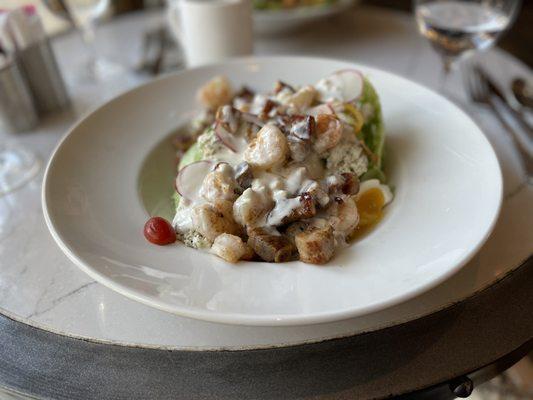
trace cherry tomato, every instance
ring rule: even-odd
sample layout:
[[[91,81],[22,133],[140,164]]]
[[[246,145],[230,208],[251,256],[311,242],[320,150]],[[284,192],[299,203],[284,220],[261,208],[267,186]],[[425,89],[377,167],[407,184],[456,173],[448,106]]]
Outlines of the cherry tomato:
[[[146,223],[144,227],[144,235],[147,240],[153,244],[162,245],[170,244],[176,242],[176,235],[175,231],[171,225],[166,219],[159,217],[151,217]]]

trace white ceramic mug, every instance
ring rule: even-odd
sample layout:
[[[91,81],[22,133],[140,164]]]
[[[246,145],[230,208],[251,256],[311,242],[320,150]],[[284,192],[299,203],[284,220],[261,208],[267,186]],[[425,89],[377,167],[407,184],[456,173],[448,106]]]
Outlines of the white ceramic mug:
[[[252,6],[250,0],[169,0],[168,19],[170,27],[183,48],[188,66],[192,67],[217,62],[229,57],[252,54],[253,45],[252,24]]]

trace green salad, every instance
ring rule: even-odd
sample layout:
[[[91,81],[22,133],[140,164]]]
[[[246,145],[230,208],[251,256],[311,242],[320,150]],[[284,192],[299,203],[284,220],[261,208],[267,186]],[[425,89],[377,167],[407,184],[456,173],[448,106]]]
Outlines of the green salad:
[[[335,249],[376,224],[381,218],[384,207],[393,200],[383,171],[384,123],[379,97],[371,82],[357,70],[342,70],[320,80],[313,85],[294,86],[281,81],[276,82],[273,89],[265,93],[257,92],[245,87],[236,92],[225,77],[215,77],[199,90],[198,97],[205,109],[191,124],[192,139],[177,141],[188,144],[188,148],[180,147],[180,159],[174,197],[176,212],[173,225],[182,241],[191,247],[208,249],[225,260],[233,262],[244,259],[258,259],[270,262],[280,262],[296,259],[315,264],[323,264],[332,257]]]

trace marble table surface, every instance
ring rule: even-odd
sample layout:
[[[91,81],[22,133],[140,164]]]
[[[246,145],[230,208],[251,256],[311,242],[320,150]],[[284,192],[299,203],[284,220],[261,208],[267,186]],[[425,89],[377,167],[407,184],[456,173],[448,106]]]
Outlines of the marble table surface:
[[[55,244],[44,223],[40,200],[42,174],[21,189],[0,198],[0,311],[17,320],[65,334],[122,343],[175,348],[240,348],[293,344],[371,330],[408,320],[432,312],[482,289],[518,266],[533,253],[533,186],[527,181],[512,143],[497,120],[488,110],[469,103],[462,88],[460,70],[446,82],[445,92],[477,121],[494,147],[500,161],[504,180],[504,203],[498,223],[488,242],[474,259],[459,273],[433,290],[403,304],[381,312],[350,320],[308,327],[236,327],[193,320],[172,315],[132,301],[95,282],[69,261]],[[256,38],[255,55],[281,54],[315,55],[350,60],[388,70],[438,90],[441,75],[440,61],[425,40],[419,36],[412,15],[373,8],[359,7],[337,18],[323,22],[321,27],[285,37]],[[112,81],[97,85],[80,82],[76,74],[83,60],[83,50],[77,36],[69,34],[55,38],[53,44],[73,100],[74,110],[46,118],[37,130],[23,134],[9,135],[0,131],[0,140],[14,141],[35,150],[45,163],[57,143],[77,118],[117,94],[142,83],[150,78],[130,73]],[[100,28],[97,38],[100,52],[131,68],[139,61],[142,33],[163,23],[165,18],[159,11],[122,17]],[[515,76],[532,77],[531,71],[517,60],[497,48],[474,57],[475,61],[481,62],[505,85]]]

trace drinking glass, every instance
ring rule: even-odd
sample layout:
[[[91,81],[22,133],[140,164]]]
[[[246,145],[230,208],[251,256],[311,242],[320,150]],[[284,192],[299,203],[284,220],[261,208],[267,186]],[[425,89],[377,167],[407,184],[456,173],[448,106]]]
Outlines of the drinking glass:
[[[95,45],[95,35],[96,23],[111,10],[111,0],[43,0],[46,5],[53,13],[62,18],[67,20],[77,28],[87,49],[88,57],[82,76],[92,81],[100,81],[108,79],[117,75],[123,72],[123,68],[119,65],[98,55]]]
[[[429,40],[432,46],[442,58],[443,68],[441,86],[443,86],[451,70],[459,60],[479,51],[490,48],[504,31],[514,22],[521,2],[520,0],[414,0],[415,15],[421,34]]]
[[[40,161],[35,154],[24,148],[13,144],[2,142],[0,145],[0,196],[4,195],[22,186],[34,177],[40,169]]]

